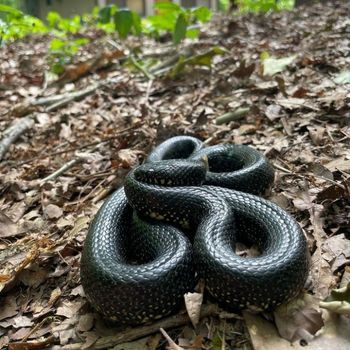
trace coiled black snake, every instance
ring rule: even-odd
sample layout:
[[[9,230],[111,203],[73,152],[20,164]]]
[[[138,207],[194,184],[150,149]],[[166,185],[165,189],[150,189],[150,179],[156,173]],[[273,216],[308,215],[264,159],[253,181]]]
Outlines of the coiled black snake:
[[[110,319],[129,324],[135,324],[161,317],[174,311],[182,302],[184,293],[192,290],[197,276],[204,278],[207,291],[221,303],[233,308],[271,309],[295,296],[304,285],[308,272],[308,255],[306,241],[297,223],[290,215],[274,204],[257,196],[270,186],[274,177],[273,169],[264,156],[248,146],[221,145],[204,148],[202,142],[195,138],[180,136],[168,140],[157,147],[149,156],[146,163],[134,169],[128,174],[123,188],[116,191],[101,207],[90,228],[85,242],[81,263],[81,280],[87,298],[98,311]],[[258,257],[241,257],[234,252],[236,242],[256,243],[261,253]],[[202,159],[207,156],[207,163]]]

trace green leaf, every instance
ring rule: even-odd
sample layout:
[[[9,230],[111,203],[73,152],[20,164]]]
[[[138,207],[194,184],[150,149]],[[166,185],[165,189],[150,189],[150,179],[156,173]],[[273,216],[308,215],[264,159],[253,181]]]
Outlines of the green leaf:
[[[89,43],[89,39],[85,38],[79,38],[74,40],[75,45],[80,46],[82,46],[88,43]]]
[[[3,12],[8,13],[15,16],[23,16],[24,14],[20,11],[10,6],[5,5],[1,4],[0,5],[0,12]]]
[[[165,15],[159,16],[148,16],[147,20],[152,26],[155,30],[160,31],[160,30],[171,31],[173,30],[176,22],[176,14],[172,13],[170,13]]]
[[[271,57],[264,59],[262,63],[263,65],[263,75],[266,76],[271,76],[277,73],[281,72],[286,69],[286,67],[292,63],[295,59],[297,55],[293,55],[293,56],[282,58],[277,58]]]
[[[170,2],[158,2],[160,3],[155,3],[154,7],[156,11],[157,10],[168,12],[182,12],[182,7],[177,4]]]
[[[140,35],[142,32],[142,27],[141,18],[137,12],[132,11],[133,21],[133,27],[135,31],[136,35]]]
[[[99,23],[101,23],[105,24],[110,22],[111,18],[116,11],[116,9],[117,9],[115,5],[111,4],[100,9],[98,13],[98,19]]]
[[[177,18],[173,34],[173,40],[174,44],[179,44],[184,37],[185,39],[187,27],[188,23],[186,18],[184,14],[182,13],[180,13]]]
[[[209,21],[212,16],[212,12],[206,7],[205,6],[201,6],[196,8],[193,10],[193,13],[200,22],[204,23],[208,21]]]
[[[47,19],[49,26],[53,28],[54,27],[62,20],[62,18],[59,14],[59,13],[52,11],[50,11],[47,15],[46,19]]]
[[[133,16],[131,11],[127,9],[122,9],[117,11],[114,15],[114,19],[115,27],[118,32],[120,37],[123,39],[127,37],[127,36],[130,32],[133,25]]]
[[[342,84],[349,84],[350,82],[350,70],[345,70],[336,75],[334,79],[334,82],[341,85]]]
[[[58,51],[63,48],[66,44],[66,42],[55,38],[51,40],[50,45],[50,51]]]
[[[186,38],[194,39],[198,38],[198,36],[200,32],[200,30],[198,29],[191,28],[193,29],[187,29],[186,34]]]

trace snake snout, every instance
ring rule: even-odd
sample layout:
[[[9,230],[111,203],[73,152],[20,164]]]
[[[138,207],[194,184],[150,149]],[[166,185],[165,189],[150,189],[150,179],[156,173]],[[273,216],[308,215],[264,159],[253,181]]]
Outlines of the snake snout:
[[[176,160],[165,160],[152,163],[147,163],[140,166],[135,170],[134,174],[135,180],[145,183],[155,185],[159,185],[172,187],[179,186],[200,186],[205,181],[206,175],[206,163],[202,160]]]

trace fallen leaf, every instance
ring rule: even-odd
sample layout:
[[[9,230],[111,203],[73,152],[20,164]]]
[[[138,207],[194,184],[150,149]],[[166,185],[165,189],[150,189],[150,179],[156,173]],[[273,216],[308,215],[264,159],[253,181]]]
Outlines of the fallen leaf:
[[[200,313],[203,300],[203,293],[186,293],[184,297],[185,299],[185,304],[187,312],[189,316],[194,327],[198,324],[200,317]]]
[[[56,314],[60,316],[63,316],[69,318],[75,316],[81,307],[82,306],[82,302],[81,301],[77,301],[73,302],[65,301],[67,302],[63,302],[57,309]]]
[[[322,178],[327,179],[334,180],[334,177],[332,172],[324,166],[322,164],[316,163],[312,163],[308,168],[309,172],[310,171],[317,176]]]
[[[350,160],[345,159],[345,157],[342,157],[335,159],[328,163],[324,164],[324,166],[333,172],[338,170],[341,171],[345,171],[345,172],[350,170]]]
[[[315,111],[319,111],[319,108],[315,105],[310,102],[306,102],[306,100],[302,98],[299,98],[289,97],[287,98],[277,98],[276,100],[276,104],[280,105],[290,110],[303,109],[309,109]]]
[[[350,71],[348,70],[346,70],[341,72],[334,77],[334,82],[338,84],[349,84],[350,82]]]
[[[272,104],[266,107],[265,114],[267,118],[271,121],[273,121],[280,118],[281,116],[281,112],[282,108],[280,105]]]
[[[322,257],[328,262],[331,267],[332,272],[334,273],[343,267],[350,264],[350,240],[347,239],[344,234],[339,234],[326,239],[322,246]]]
[[[50,219],[60,218],[63,214],[63,210],[61,208],[54,204],[48,204],[48,205],[44,207],[44,212],[46,216]]]
[[[33,325],[33,323],[29,317],[21,315],[19,315],[14,318],[13,319],[13,326],[14,328],[29,327]]]
[[[310,137],[314,145],[318,146],[322,144],[324,141],[325,128],[321,126],[307,126],[308,129]]]
[[[2,320],[13,316],[17,314],[18,310],[18,307],[16,302],[16,298],[13,296],[7,296],[0,305],[0,320]]]
[[[270,57],[263,59],[262,63],[263,71],[263,75],[267,76],[271,76],[277,73],[284,71],[287,67],[289,65],[295,60],[296,56],[297,55],[293,55],[293,56],[282,58],[278,58]]]
[[[251,63],[250,65],[246,65],[245,59],[244,61],[243,59],[240,63],[239,67],[235,70],[234,70],[232,74],[237,78],[246,78],[251,76],[251,75],[254,71],[255,67],[255,63]]]
[[[15,236],[18,232],[18,228],[16,224],[4,213],[0,209],[0,238],[12,237]]]
[[[303,299],[297,298],[286,304],[279,306],[274,313],[276,325],[280,335],[285,339],[294,342],[298,340],[304,339],[307,341],[311,340],[316,333],[324,326],[322,315],[319,311],[314,308],[315,301],[310,295],[305,295]]]
[[[85,332],[89,331],[93,327],[94,321],[94,317],[92,313],[88,313],[79,317],[78,325],[77,326],[77,330],[81,332]]]

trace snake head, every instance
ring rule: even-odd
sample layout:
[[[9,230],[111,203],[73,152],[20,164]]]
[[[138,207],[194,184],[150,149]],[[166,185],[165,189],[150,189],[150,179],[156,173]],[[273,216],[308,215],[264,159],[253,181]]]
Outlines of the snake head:
[[[174,187],[177,186],[200,186],[205,180],[207,168],[205,160],[194,160],[172,159],[170,160],[163,160],[144,164],[135,169],[134,174],[135,179],[138,181],[149,184]]]

